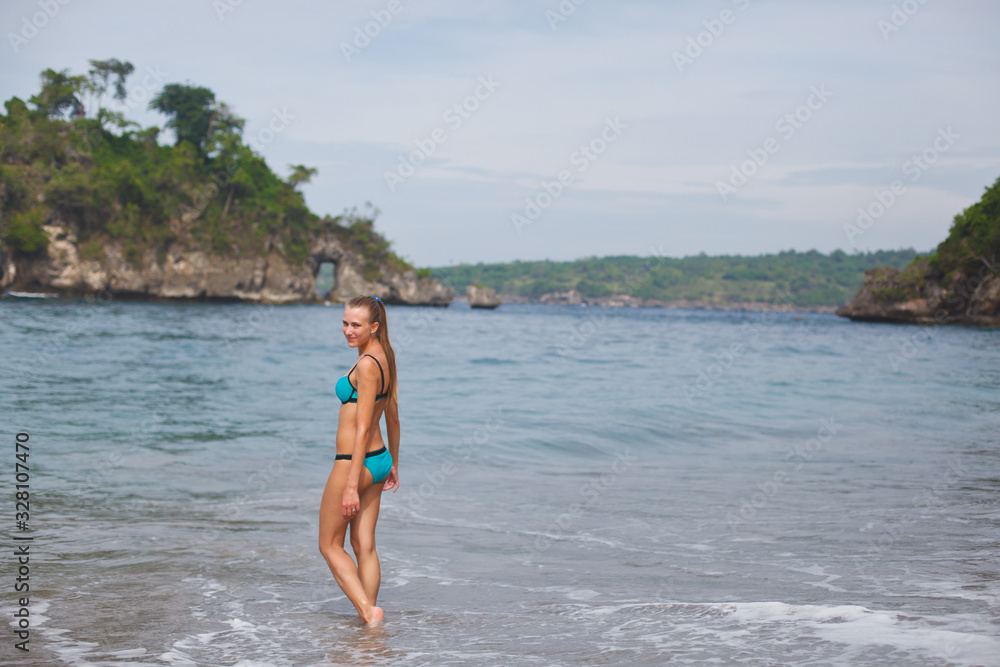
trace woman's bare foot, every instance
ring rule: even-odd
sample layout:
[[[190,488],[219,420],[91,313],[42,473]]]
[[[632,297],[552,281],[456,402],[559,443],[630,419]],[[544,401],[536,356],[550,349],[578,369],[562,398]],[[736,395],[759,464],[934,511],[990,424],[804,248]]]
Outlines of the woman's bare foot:
[[[365,623],[366,627],[373,627],[379,625],[382,621],[384,616],[384,612],[382,608],[376,606],[371,608],[372,612],[371,620]]]

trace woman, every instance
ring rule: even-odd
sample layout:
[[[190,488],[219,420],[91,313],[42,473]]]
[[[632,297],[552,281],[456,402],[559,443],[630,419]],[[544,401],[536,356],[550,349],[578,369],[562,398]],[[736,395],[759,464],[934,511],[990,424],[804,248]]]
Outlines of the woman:
[[[375,531],[382,491],[386,489],[398,490],[398,463],[399,427],[395,357],[388,338],[385,306],[377,296],[359,296],[348,301],[344,309],[343,332],[349,346],[358,348],[358,360],[346,375],[338,379],[335,388],[340,403],[335,462],[325,487],[320,508],[319,547],[336,580],[366,625],[375,625],[382,619],[383,610],[376,605],[380,581],[380,565],[375,549]],[[349,525],[351,544],[357,560],[357,566],[344,549],[344,539]],[[378,423],[384,411],[386,419],[388,451],[384,443]]]

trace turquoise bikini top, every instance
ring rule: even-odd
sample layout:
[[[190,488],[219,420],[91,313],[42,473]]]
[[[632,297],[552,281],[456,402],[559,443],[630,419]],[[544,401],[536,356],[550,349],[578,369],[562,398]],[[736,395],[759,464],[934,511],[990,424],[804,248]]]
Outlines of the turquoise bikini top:
[[[345,376],[340,377],[335,384],[335,391],[342,404],[350,402],[357,403],[357,389],[350,380],[350,374],[356,366],[357,362]],[[383,393],[378,394],[374,399],[377,401],[389,396],[385,389],[385,382],[384,373],[378,359],[368,353],[361,356],[369,356],[375,361],[379,368],[381,379],[381,385],[383,389]]]

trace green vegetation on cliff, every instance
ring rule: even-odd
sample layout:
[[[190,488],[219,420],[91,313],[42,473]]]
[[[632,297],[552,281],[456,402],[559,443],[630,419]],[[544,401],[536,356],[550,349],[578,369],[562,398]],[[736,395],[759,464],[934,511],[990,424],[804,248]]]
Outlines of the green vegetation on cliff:
[[[1000,249],[1000,177],[985,192],[980,200],[956,216],[947,238],[929,256],[917,258],[900,272],[894,267],[881,266],[868,271],[863,288],[836,314],[858,321],[1000,327],[1000,265],[996,262]]]
[[[981,199],[955,216],[948,236],[930,256],[915,258],[900,274],[891,280],[872,289],[871,296],[875,303],[886,305],[903,302],[925,296],[928,286],[937,284],[946,287],[954,292],[968,294],[967,282],[978,277],[980,281],[987,273],[996,272],[997,257],[1000,252],[1000,177],[991,186],[987,187]],[[946,305],[950,308],[960,301],[954,294]],[[877,273],[876,277],[881,281],[884,275]]]
[[[87,76],[49,69],[41,74],[41,91],[27,102],[15,97],[5,102],[6,115],[0,115],[0,243],[17,255],[45,254],[48,240],[42,225],[58,221],[75,229],[82,255],[99,261],[108,241],[121,243],[130,262],[138,265],[146,251],[155,250],[159,262],[172,243],[228,256],[257,254],[277,246],[291,262],[303,262],[307,258],[309,234],[321,228],[332,228],[365,258],[368,278],[376,278],[381,265],[405,271],[409,266],[374,229],[375,208],[362,215],[353,210],[341,216],[321,218],[310,211],[296,187],[312,178],[316,169],[294,164],[289,179],[280,179],[242,138],[243,122],[207,88],[168,83],[148,105],[168,117],[165,125],[177,137],[174,145],[160,145],[158,127],[141,128],[118,112],[100,106],[104,96],[111,89],[113,99],[126,100],[125,82],[133,66],[113,59],[92,62]],[[87,102],[97,110],[88,117]]]
[[[1000,177],[991,186],[987,187],[980,201],[965,209],[962,213],[955,216],[949,235],[938,247],[936,251],[928,260],[930,269],[940,277],[945,278],[956,273],[966,275],[974,274],[985,263],[992,266],[996,264],[996,257],[1000,250]]]
[[[547,293],[576,289],[585,297],[599,297],[619,293],[627,293],[639,298],[663,301],[695,300],[720,306],[743,302],[779,302],[788,300],[798,306],[832,306],[844,303],[863,283],[865,270],[877,265],[906,266],[917,254],[910,249],[853,254],[836,251],[828,255],[816,251],[802,252],[789,251],[753,257],[700,255],[682,258],[624,256],[582,259],[570,262],[547,261],[465,265],[432,269],[432,276],[462,292],[466,284],[482,284],[500,293],[535,298]]]

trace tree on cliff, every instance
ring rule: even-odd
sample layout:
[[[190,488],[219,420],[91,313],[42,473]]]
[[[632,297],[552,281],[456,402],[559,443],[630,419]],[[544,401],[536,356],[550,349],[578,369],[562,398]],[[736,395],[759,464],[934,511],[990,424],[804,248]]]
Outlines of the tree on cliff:
[[[316,168],[307,167],[303,165],[288,165],[292,169],[292,173],[287,180],[295,189],[300,183],[309,183],[318,172]]]
[[[996,258],[1000,251],[1000,177],[992,186],[988,187],[980,200],[955,217],[948,237],[939,245],[935,254],[930,260],[931,266],[943,275],[956,271],[971,273],[983,263],[989,266],[996,266]]]
[[[88,73],[87,83],[89,90],[97,96],[99,108],[101,100],[111,84],[111,76],[115,77],[113,84],[114,90],[112,98],[123,102],[127,96],[127,91],[125,87],[126,78],[134,71],[134,66],[128,61],[123,62],[112,58],[104,61],[98,60],[89,60],[92,68]]]
[[[84,117],[84,108],[80,98],[80,93],[87,80],[84,76],[70,76],[68,69],[57,71],[48,68],[41,74],[42,88],[37,95],[30,97],[29,102],[36,106],[38,112],[47,117],[62,118],[68,110],[72,113],[74,118]]]
[[[234,115],[225,103],[216,102],[215,94],[208,88],[178,84],[169,84],[150,101],[149,108],[171,117],[166,124],[167,128],[173,129],[176,135],[176,146],[186,141],[192,145],[200,155],[204,156],[224,141],[220,138],[229,135],[238,135],[242,130],[245,121]]]

